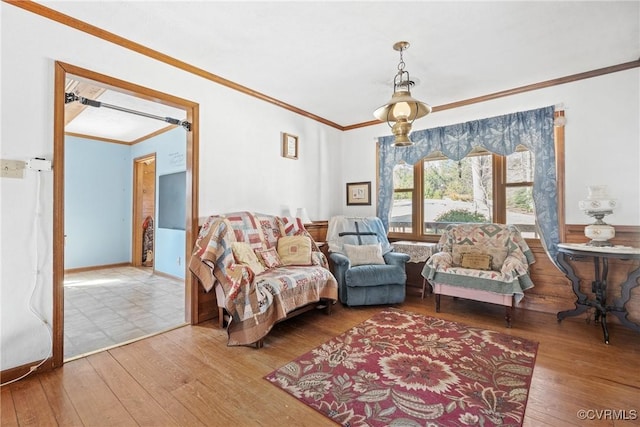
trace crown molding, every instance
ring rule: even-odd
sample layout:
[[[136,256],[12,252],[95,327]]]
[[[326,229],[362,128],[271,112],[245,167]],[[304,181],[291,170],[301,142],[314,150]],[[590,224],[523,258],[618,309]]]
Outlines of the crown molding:
[[[4,2],[18,7],[33,13],[120,46],[224,86],[306,117],[341,131],[346,131],[381,124],[380,120],[375,120],[343,126],[324,118],[262,93],[236,83],[200,68],[157,51],[77,19],[44,6],[31,0],[1,0]],[[633,61],[531,84],[433,107],[432,112],[442,111],[513,95],[599,76],[640,67],[640,59]]]

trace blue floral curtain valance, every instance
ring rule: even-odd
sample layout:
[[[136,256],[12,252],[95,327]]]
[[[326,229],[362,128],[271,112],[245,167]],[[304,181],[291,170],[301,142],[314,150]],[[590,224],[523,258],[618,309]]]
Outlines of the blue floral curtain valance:
[[[554,106],[542,108],[441,127],[416,131],[410,135],[414,145],[407,147],[392,147],[393,135],[378,138],[379,158],[379,190],[377,208],[377,214],[382,220],[387,231],[389,226],[389,216],[393,199],[393,171],[395,166],[402,161],[413,165],[432,152],[439,151],[449,158],[456,161],[463,159],[475,147],[481,147],[493,153],[506,156],[515,152],[518,145],[522,144],[535,155],[535,164],[533,193],[535,213],[543,244],[554,264],[559,240],[559,229],[557,209],[557,184],[553,125],[554,117]]]

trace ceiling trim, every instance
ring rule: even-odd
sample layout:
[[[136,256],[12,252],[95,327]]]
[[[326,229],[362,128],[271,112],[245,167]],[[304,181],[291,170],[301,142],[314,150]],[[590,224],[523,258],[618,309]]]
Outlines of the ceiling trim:
[[[127,141],[109,138],[100,137],[91,135],[71,132],[66,132],[65,130],[64,135],[67,136],[76,137],[86,139],[94,140],[103,142],[119,144],[126,145],[132,145],[133,143]]]
[[[176,125],[169,125],[165,127],[143,136],[130,141],[121,140],[117,139],[100,137],[88,134],[77,133],[71,132],[64,132],[65,136],[69,136],[93,140],[110,143],[120,144],[132,146],[139,143],[162,134],[171,130],[179,126]]]
[[[288,110],[342,131],[346,131],[381,124],[382,122],[375,120],[344,126],[331,121],[239,84],[150,48],[67,15],[49,8],[33,1],[15,0],[1,0],[4,2],[86,33],[170,65],[224,86]],[[436,112],[461,107],[494,99],[585,79],[634,68],[640,67],[640,59],[633,61],[536,83],[505,90],[490,94],[433,107],[432,111]]]
[[[598,69],[562,77],[501,91],[478,97],[442,105],[434,107],[433,111],[439,111],[456,108],[466,105],[491,100],[498,98],[540,89],[591,78],[630,69],[640,67],[640,59],[637,60]]]
[[[182,61],[130,40],[54,10],[33,1],[15,0],[1,0],[7,3],[60,23],[128,49],[204,78],[229,88],[257,98],[296,113],[310,118],[334,128],[343,130],[343,126],[264,94]]]
[[[589,71],[558,78],[501,91],[490,94],[442,105],[436,106],[432,108],[432,112],[437,112],[460,107],[472,104],[484,102],[495,99],[554,86],[591,78],[617,72],[640,67],[640,59],[633,61]],[[374,120],[344,127],[343,130],[350,130],[384,123],[377,120]]]
[[[178,127],[177,125],[169,125],[149,134],[136,139],[130,142],[131,145],[134,145],[138,143],[142,142],[146,140],[162,134]]]

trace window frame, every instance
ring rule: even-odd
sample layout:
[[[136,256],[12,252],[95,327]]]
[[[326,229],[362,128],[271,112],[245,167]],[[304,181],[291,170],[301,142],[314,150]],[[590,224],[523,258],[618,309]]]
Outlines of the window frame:
[[[427,234],[423,233],[424,216],[422,194],[423,196],[423,180],[424,162],[434,158],[429,155],[413,165],[414,185],[412,189],[405,188],[399,189],[394,188],[393,193],[412,191],[412,224],[410,233],[403,232],[389,231],[388,236],[390,240],[410,240],[415,241],[438,242],[441,236],[437,234]],[[492,214],[495,223],[506,223],[506,188],[529,186],[533,187],[533,181],[506,183],[506,157],[489,152],[492,156],[494,205]],[[565,138],[564,125],[554,126],[555,164],[557,191],[557,200],[560,241],[565,241],[565,204],[564,200],[565,176],[564,166],[565,162]],[[564,111],[556,111],[553,118],[564,117]],[[527,241],[540,242],[540,237],[526,239]]]

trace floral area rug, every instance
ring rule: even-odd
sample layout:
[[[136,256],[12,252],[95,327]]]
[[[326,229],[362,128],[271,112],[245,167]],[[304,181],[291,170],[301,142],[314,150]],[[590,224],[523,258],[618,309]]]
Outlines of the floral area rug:
[[[522,425],[538,344],[528,340],[497,332],[394,309],[387,309],[267,375],[266,379],[337,423],[346,426],[517,426]]]

